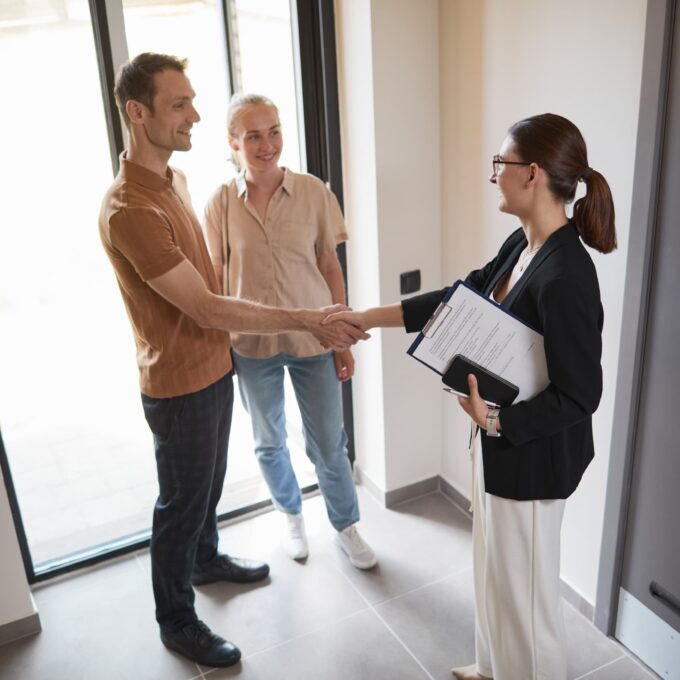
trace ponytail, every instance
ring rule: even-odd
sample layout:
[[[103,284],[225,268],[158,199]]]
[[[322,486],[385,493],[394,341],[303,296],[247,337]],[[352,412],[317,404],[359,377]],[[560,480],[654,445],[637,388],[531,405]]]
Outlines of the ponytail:
[[[570,120],[555,114],[545,113],[520,120],[508,129],[516,150],[522,160],[537,163],[548,174],[548,182],[551,193],[566,204],[574,200],[579,180],[585,182],[587,189],[586,195],[574,203],[573,220],[580,236],[587,245],[603,253],[609,253],[617,247],[614,217],[614,206],[609,185],[603,176],[589,167],[585,142],[578,128]]]
[[[580,236],[585,244],[605,254],[613,251],[617,246],[617,241],[615,227],[615,211],[610,188],[604,176],[595,170],[590,170],[590,176],[584,179],[587,186],[587,194],[575,202],[573,212],[573,220]]]

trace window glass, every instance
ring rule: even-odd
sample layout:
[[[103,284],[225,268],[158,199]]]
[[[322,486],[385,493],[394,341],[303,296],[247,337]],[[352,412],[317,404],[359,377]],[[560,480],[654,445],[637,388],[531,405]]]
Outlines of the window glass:
[[[148,526],[149,502],[140,500],[139,489],[152,493],[154,462],[148,454],[150,438],[134,393],[139,390],[132,337],[112,271],[100,243],[97,221],[101,199],[113,176],[88,0],[46,1],[0,3],[0,85],[6,104],[0,108],[0,127],[4,131],[0,183],[4,187],[0,223],[0,423],[32,556],[35,564],[126,534],[142,520]]]
[[[196,93],[195,105],[202,119],[192,129],[192,149],[187,153],[175,152],[170,163],[185,172],[196,213],[200,217],[207,200],[216,187],[233,176],[233,167],[227,162],[231,154],[227,143],[226,122],[229,94],[226,53],[223,24],[217,0],[169,0],[160,3],[156,0],[123,0],[123,7],[127,43],[130,59],[142,52],[165,53],[188,59],[187,74]]]
[[[296,171],[302,169],[298,120],[302,121],[302,113],[298,111],[298,99],[296,95],[296,67],[294,61],[293,33],[291,23],[290,4],[288,0],[233,0],[233,48],[236,70],[235,89],[262,94],[272,99],[279,109],[284,139],[284,147],[281,159],[282,164]]]

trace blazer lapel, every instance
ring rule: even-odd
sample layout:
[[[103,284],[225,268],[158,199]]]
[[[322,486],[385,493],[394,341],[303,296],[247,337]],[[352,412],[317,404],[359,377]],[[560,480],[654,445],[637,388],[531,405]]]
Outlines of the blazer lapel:
[[[526,239],[523,238],[514,248],[506,258],[494,275],[490,278],[482,293],[488,298],[495,289],[500,281],[516,263],[522,250],[526,247]]]
[[[564,229],[570,228],[570,226],[563,227],[550,236],[534,257],[524,273],[512,288],[501,304],[502,307],[509,308],[520,295],[533,275],[545,260],[556,250],[561,246],[562,234],[559,233]]]

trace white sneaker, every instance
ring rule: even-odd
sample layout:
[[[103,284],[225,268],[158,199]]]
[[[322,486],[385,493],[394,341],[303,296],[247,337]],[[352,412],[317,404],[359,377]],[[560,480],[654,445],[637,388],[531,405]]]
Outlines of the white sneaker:
[[[295,560],[304,560],[308,555],[309,550],[303,515],[301,513],[295,514],[284,513],[286,522],[286,532],[284,540],[284,547],[291,558]]]
[[[351,525],[335,535],[335,542],[347,555],[352,565],[359,569],[365,570],[374,567],[377,563],[377,559],[374,552],[371,548],[361,537],[355,525]]]

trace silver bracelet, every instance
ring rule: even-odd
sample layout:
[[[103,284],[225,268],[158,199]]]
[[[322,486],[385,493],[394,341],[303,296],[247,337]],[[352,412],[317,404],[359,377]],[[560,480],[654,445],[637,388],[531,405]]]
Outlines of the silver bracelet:
[[[486,425],[486,432],[487,436],[496,437],[501,437],[501,432],[497,430],[497,426],[500,409],[494,408],[488,411],[486,415],[485,421]]]

